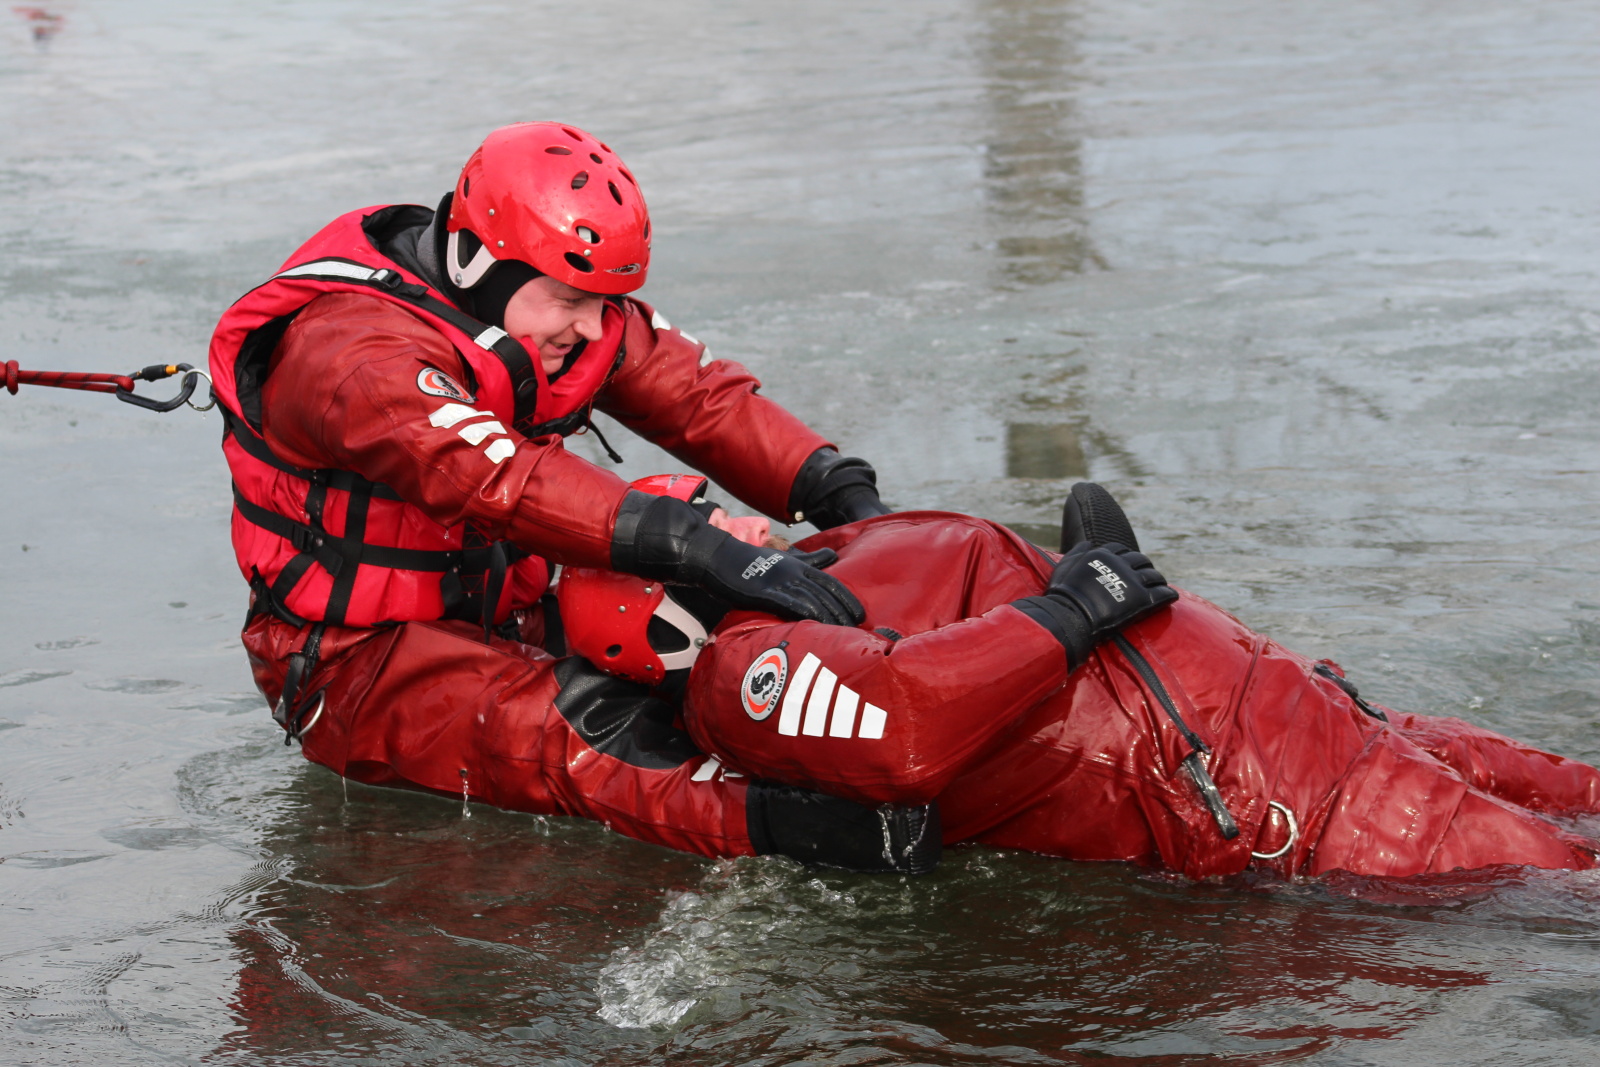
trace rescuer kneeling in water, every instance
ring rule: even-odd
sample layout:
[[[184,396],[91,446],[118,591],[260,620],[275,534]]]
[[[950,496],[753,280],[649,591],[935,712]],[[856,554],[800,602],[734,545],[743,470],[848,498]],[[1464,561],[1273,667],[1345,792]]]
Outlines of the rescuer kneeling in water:
[[[829,570],[858,594],[867,615],[860,628],[845,628],[719,608],[698,594],[619,574],[580,569],[564,571],[559,590],[571,648],[616,674],[647,684],[666,676],[694,745],[756,779],[753,792],[848,798],[867,806],[937,804],[944,842],[973,841],[1081,860],[1122,860],[1171,869],[1196,878],[1264,868],[1288,877],[1332,872],[1400,876],[1506,864],[1581,869],[1594,867],[1597,845],[1541,817],[1600,812],[1600,771],[1455,720],[1397,713],[1363,700],[1337,667],[1289,652],[1196,595],[1172,593],[1149,567],[1119,506],[1102,487],[1082,482],[1068,500],[1061,555],[1043,552],[997,524],[957,514],[905,513],[872,519],[809,537],[800,547],[838,557]],[[1142,601],[1145,605],[1102,631],[1093,621],[1106,603]]]
[[[765,515],[829,527],[884,513],[870,465],[839,453],[778,404],[757,394],[758,381],[739,365],[719,359],[631,294],[646,281],[651,222],[635,178],[605,143],[569,125],[530,122],[495,131],[473,155],[438,208],[393,204],[354,211],[333,221],[224,314],[211,342],[210,370],[227,425],[224,449],[234,483],[233,544],[253,594],[244,637],[258,684],[309,758],[369,781],[395,780],[529,810],[589,815],[646,839],[711,853],[750,849],[741,807],[682,789],[674,752],[620,750],[588,727],[592,686],[538,649],[546,635],[538,606],[554,563],[606,568],[707,590],[730,604],[846,627],[861,619],[860,605],[844,585],[797,556],[742,542],[682,500],[632,492],[621,479],[564,450],[562,437],[588,428],[595,407],[700,470]],[[925,813],[907,810],[891,818],[895,834],[920,839]]]

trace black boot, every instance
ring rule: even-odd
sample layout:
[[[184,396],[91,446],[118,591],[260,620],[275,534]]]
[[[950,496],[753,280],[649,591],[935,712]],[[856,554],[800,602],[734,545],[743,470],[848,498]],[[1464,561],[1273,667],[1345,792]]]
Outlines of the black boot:
[[[1064,504],[1060,550],[1064,554],[1084,540],[1096,547],[1117,543],[1137,551],[1139,546],[1131,524],[1123,510],[1109,491],[1097,483],[1081,482],[1073,486]]]

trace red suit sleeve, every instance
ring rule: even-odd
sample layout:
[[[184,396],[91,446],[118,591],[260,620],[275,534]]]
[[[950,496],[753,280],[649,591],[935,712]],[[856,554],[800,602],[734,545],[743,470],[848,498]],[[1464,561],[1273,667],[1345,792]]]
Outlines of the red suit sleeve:
[[[789,523],[788,500],[794,479],[807,456],[831,444],[780,405],[758,393],[760,382],[737,362],[711,359],[704,345],[673,328],[647,305],[629,300],[625,337],[626,361],[597,399],[596,407],[713,480],[736,497],[774,519]]]
[[[695,666],[685,704],[687,725],[697,744],[745,771],[864,803],[920,804],[934,798],[964,768],[988,751],[1031,708],[1065,684],[1067,661],[1059,641],[1015,608],[1003,603],[982,615],[895,640],[879,632],[810,622],[776,623],[768,616],[749,616],[720,631]]]
[[[463,360],[446,338],[401,307],[361,294],[328,294],[313,300],[284,333],[263,388],[263,434],[270,447],[284,460],[304,467],[345,469],[386,485],[433,520],[447,526],[469,520],[489,537],[509,539],[524,549],[560,563],[609,567],[613,518],[628,486],[621,479],[566,451],[559,436],[527,439],[483,410],[424,393],[416,382],[425,368],[437,368],[461,381],[469,379]]]

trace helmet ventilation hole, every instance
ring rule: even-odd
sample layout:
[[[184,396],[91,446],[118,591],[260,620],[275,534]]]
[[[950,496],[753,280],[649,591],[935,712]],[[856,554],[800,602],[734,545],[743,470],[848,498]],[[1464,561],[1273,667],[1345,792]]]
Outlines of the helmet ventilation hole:
[[[591,228],[581,225],[575,226],[575,232],[580,239],[592,244],[599,244],[601,239],[599,234]]]
[[[462,188],[462,192],[463,198],[470,196],[470,177],[463,177]]]
[[[589,179],[589,173],[586,171],[580,171],[571,179],[571,188],[575,190],[583,188],[587,183]]]
[[[552,146],[546,148],[545,152],[549,154],[562,155],[572,155],[572,150],[563,146]]]
[[[565,133],[576,141],[582,142],[584,138],[582,134],[570,128],[562,126],[562,129]]]
[[[591,152],[590,155],[591,160],[597,164],[603,164],[604,161],[602,157],[596,153]]]
[[[620,167],[618,169],[623,176],[632,184],[636,186],[637,182],[631,173],[626,168]]]
[[[607,185],[612,198],[620,205],[624,203],[620,192],[615,183],[608,180]]]
[[[615,658],[621,654],[622,650],[622,646],[619,644],[613,644],[607,648],[605,653],[608,658]]]
[[[584,258],[584,257],[572,252],[568,252],[564,254],[564,259],[571,267],[584,273],[592,273],[595,269],[593,264]]]
[[[643,227],[642,236],[645,241],[649,241],[651,232],[651,223],[647,220]]]

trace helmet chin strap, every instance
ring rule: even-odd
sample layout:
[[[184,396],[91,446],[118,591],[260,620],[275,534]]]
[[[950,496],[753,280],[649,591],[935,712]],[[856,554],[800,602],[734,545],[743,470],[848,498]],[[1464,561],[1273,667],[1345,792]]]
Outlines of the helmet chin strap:
[[[665,671],[691,667],[707,640],[707,631],[697,618],[673,599],[669,592],[665,594],[653,614],[677,629],[689,638],[688,648],[673,653],[659,654]]]
[[[446,268],[451,282],[460,289],[471,289],[479,284],[490,269],[497,261],[486,245],[481,244],[469,262],[463,266],[460,255],[461,230],[449,233],[447,241],[447,259]]]

